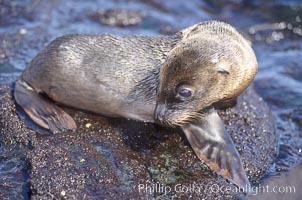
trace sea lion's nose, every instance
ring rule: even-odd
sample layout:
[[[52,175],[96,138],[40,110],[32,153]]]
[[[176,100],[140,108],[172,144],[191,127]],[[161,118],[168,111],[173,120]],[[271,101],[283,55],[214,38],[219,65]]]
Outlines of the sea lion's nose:
[[[154,116],[155,120],[156,121],[160,123],[163,123],[165,121],[166,107],[166,106],[162,104],[158,104],[155,110]]]

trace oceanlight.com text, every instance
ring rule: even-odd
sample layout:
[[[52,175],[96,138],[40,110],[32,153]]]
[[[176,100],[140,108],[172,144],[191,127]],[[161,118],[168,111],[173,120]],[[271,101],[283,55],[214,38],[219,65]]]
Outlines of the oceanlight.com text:
[[[221,186],[217,184],[187,184],[189,185],[181,184],[177,184],[173,186],[171,186],[159,183],[155,183],[157,184],[139,184],[137,188],[139,193],[145,193],[152,194],[157,193],[166,195],[170,193],[191,193],[191,194],[195,193],[199,194],[208,193],[227,193],[231,192],[236,193],[246,193],[254,195],[256,195],[260,193],[295,193],[297,188],[293,185],[277,186],[265,185],[251,186],[241,187],[239,188],[233,185],[225,186]]]

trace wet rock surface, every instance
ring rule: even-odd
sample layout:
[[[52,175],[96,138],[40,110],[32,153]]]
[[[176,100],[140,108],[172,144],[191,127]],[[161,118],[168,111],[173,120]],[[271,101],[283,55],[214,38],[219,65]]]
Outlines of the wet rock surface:
[[[68,131],[54,135],[42,135],[30,130],[18,116],[28,124],[31,123],[21,110],[16,109],[9,87],[1,87],[1,115],[0,119],[1,139],[4,148],[16,148],[20,149],[14,157],[20,160],[20,174],[29,176],[23,186],[14,185],[14,180],[6,180],[5,185],[12,185],[10,196],[19,195],[14,187],[20,187],[24,194],[28,191],[31,199],[50,199],[55,198],[78,199],[97,199],[112,198],[123,199],[127,194],[127,198],[134,198],[151,199],[155,197],[166,199],[173,197],[184,198],[194,197],[226,199],[236,199],[246,194],[232,191],[217,192],[217,187],[226,187],[237,188],[215,174],[196,157],[182,133],[181,130],[161,127],[157,125],[122,119],[109,119],[66,108],[77,123],[79,128],[75,131]],[[271,165],[277,150],[277,139],[275,134],[272,116],[268,107],[258,95],[250,88],[239,99],[235,107],[220,111],[221,116],[239,151],[250,181],[255,183],[258,178],[262,176]],[[196,187],[192,191],[188,192],[190,187]]]
[[[127,26],[131,26],[139,24],[143,19],[143,14],[139,11],[131,10],[127,10],[119,8],[115,8],[117,9],[109,9],[105,11],[100,11],[91,16],[95,21],[100,22],[106,25],[113,26],[123,27]]]
[[[300,164],[294,168],[289,171],[290,172],[279,177],[273,177],[269,178],[266,180],[260,185],[259,184],[258,190],[256,190],[250,193],[247,198],[248,200],[267,199],[282,200],[286,199],[297,200],[301,199],[302,193],[300,189],[302,186],[301,180],[302,178],[302,165]]]

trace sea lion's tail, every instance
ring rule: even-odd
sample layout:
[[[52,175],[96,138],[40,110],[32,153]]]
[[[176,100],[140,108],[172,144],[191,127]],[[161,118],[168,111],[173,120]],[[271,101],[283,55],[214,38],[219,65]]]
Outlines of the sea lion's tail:
[[[14,92],[14,96],[17,104],[21,106],[28,116],[35,122],[42,127],[49,130],[53,133],[67,129],[76,129],[76,124],[71,116],[70,116],[64,111],[48,99],[36,91],[30,86],[25,82],[19,79],[16,83]]]

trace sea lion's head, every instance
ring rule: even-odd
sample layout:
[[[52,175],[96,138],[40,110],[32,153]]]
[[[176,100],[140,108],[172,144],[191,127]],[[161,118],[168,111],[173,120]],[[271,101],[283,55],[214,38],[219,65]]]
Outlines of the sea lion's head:
[[[246,89],[253,79],[257,71],[257,63],[255,55],[249,43],[231,26],[221,22],[204,22],[188,28],[182,31],[182,39],[170,52],[161,69],[155,113],[155,120],[161,123],[169,125],[181,125],[200,117],[215,103],[229,100],[235,98]]]

